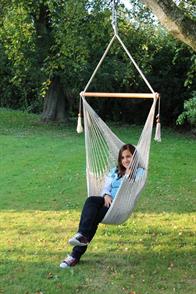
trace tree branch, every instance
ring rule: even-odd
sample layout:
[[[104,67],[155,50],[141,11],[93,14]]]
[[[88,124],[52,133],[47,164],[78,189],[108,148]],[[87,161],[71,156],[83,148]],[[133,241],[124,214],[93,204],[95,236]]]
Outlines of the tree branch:
[[[157,17],[162,25],[175,37],[183,42],[189,46],[195,51],[196,51],[196,22],[185,14],[172,0],[142,0],[142,2],[148,6]]]

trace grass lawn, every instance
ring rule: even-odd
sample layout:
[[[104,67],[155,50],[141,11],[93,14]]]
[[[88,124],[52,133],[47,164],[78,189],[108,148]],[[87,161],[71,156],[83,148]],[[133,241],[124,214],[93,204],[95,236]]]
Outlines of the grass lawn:
[[[0,109],[0,144],[1,148],[0,179],[1,186],[0,193],[0,293],[13,294],[56,294],[63,293],[72,294],[81,293],[90,294],[95,293],[118,294],[123,293],[130,294],[170,294],[174,293],[185,294],[191,294],[196,293],[195,263],[195,215],[196,175],[196,142],[194,138],[176,133],[171,130],[163,130],[162,136],[163,140],[161,144],[152,142],[148,182],[131,217],[126,223],[116,226],[100,225],[98,232],[78,266],[65,270],[59,269],[59,263],[71,249],[67,242],[68,238],[76,232],[82,205],[86,196],[84,135],[77,135],[73,123],[68,126],[46,125],[40,124],[38,116],[15,111]],[[116,133],[126,142],[136,143],[141,130],[139,127],[113,126]]]

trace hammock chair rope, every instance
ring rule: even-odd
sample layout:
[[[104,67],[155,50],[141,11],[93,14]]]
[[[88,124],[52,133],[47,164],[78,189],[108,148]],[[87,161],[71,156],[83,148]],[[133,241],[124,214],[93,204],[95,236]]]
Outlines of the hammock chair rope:
[[[80,133],[83,129],[81,121],[81,109],[83,105],[83,110],[85,134],[86,162],[87,188],[88,192],[88,196],[95,196],[100,194],[104,184],[105,178],[110,170],[116,166],[119,149],[121,148],[124,143],[117,137],[107,125],[90,106],[85,97],[104,97],[139,98],[151,98],[153,101],[146,121],[140,137],[136,146],[136,150],[130,167],[133,175],[136,174],[136,171],[139,165],[144,169],[143,175],[136,181],[133,176],[125,176],[123,178],[122,183],[114,199],[110,208],[104,218],[102,222],[110,224],[119,224],[127,220],[132,211],[139,196],[146,182],[148,170],[149,156],[153,125],[157,100],[159,101],[157,121],[157,125],[160,124],[160,98],[159,94],[155,92],[117,33],[117,27],[116,4],[114,0],[113,1],[113,18],[112,25],[114,30],[114,34],[99,62],[95,69],[86,86],[80,94],[80,102],[77,131]],[[129,58],[148,87],[151,93],[98,93],[86,92],[115,39],[117,39]],[[160,127],[157,133],[157,140],[160,141]]]

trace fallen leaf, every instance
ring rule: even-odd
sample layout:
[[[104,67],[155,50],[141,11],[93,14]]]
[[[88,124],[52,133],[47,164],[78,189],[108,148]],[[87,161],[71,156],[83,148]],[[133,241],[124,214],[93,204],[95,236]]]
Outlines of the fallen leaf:
[[[50,271],[47,276],[48,279],[52,279],[53,277],[53,275]]]

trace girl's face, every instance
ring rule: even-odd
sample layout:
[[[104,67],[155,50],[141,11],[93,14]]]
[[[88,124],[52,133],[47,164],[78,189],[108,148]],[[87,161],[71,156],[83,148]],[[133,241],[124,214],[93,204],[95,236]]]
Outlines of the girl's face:
[[[121,158],[121,162],[124,168],[127,169],[129,165],[130,164],[132,159],[132,155],[130,151],[127,149],[123,151],[122,154]]]

